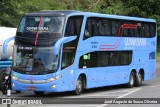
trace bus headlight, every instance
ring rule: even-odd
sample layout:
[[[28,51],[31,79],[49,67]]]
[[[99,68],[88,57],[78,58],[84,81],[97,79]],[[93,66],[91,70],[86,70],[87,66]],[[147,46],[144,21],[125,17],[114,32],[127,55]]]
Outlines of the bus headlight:
[[[52,78],[48,79],[48,82],[51,82],[57,80],[55,78]]]
[[[60,75],[55,77],[57,79],[59,79],[63,77],[65,75],[63,74]]]
[[[13,75],[12,78],[14,80],[18,80],[18,78],[17,77]]]
[[[65,75],[63,74],[60,75],[53,78],[48,79],[48,82],[51,82],[61,78]]]

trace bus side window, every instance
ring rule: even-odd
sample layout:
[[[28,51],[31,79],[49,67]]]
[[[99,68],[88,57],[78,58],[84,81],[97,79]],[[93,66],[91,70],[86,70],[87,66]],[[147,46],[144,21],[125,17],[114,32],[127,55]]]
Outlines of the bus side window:
[[[142,22],[140,28],[139,26],[140,30],[140,37],[145,37],[144,32],[145,31],[144,24]]]
[[[81,56],[79,60],[79,68],[87,68],[98,67],[113,66],[125,65],[129,65],[131,63],[132,59],[132,51],[98,51],[89,53],[86,54]]]
[[[150,26],[150,37],[154,37],[156,32],[156,27],[154,23],[151,23]]]
[[[76,35],[80,35],[82,23],[82,20],[83,22],[82,18],[78,18],[76,19],[75,20],[75,33]]]
[[[80,58],[79,63],[79,68],[86,68],[90,67],[90,54],[89,53],[84,55],[83,54]]]
[[[111,66],[115,66],[120,65],[119,58],[119,52],[110,52],[109,61],[110,59],[110,64]]]
[[[69,19],[67,23],[66,28],[65,36],[70,36],[74,35],[74,20],[73,19]]]
[[[72,16],[74,17],[69,17],[67,23],[66,27],[65,36],[71,36],[75,35],[79,36],[80,34],[82,24],[83,18],[83,16]]]
[[[124,29],[123,36],[128,36],[128,29]]]
[[[123,35],[121,36],[126,36],[126,38],[129,34],[129,32],[128,28],[124,28],[123,31]],[[123,21],[123,24],[127,24],[129,23],[125,21],[124,23]]]
[[[71,51],[66,52],[68,51],[64,52],[63,51],[62,60],[63,58],[62,63],[62,69],[63,69],[71,65],[74,61],[75,53]]]
[[[91,23],[90,19],[87,19],[87,21],[84,34],[84,39],[86,39],[90,37],[91,37]]]
[[[149,32],[149,27],[148,23],[146,23],[144,24],[145,32],[145,37],[149,37],[150,33]]]
[[[96,52],[92,52],[81,56],[80,59],[79,64],[79,68],[88,68],[97,67],[97,53]]]
[[[110,36],[111,35],[111,31],[110,22],[108,20],[104,19],[100,19],[99,22],[99,34],[102,36]]]
[[[105,27],[106,27],[102,21],[103,20],[99,20],[99,34],[102,35],[106,35],[106,32]]]
[[[109,57],[108,52],[98,52],[97,66],[100,67],[108,66],[109,62],[108,58],[109,60]]]
[[[134,36],[139,37],[138,26],[137,28],[133,28]],[[132,23],[135,25],[137,25],[137,23]]]
[[[138,22],[137,25],[138,27],[137,28],[138,36],[141,37],[141,30],[142,24]]]
[[[110,25],[111,27],[110,21],[106,21],[104,22],[106,26],[105,25],[106,35],[110,36],[111,34],[111,29]]]
[[[134,29],[129,29],[129,35],[127,36],[133,37],[134,35]]]
[[[91,54],[91,58],[89,64],[90,62],[90,66],[88,67],[97,67],[97,52],[92,52]]]
[[[115,36],[117,32],[116,29],[116,22],[114,21],[112,21],[112,36]]]
[[[129,62],[129,56],[128,52],[121,52],[120,57],[120,64],[123,65],[127,65]]]
[[[134,34],[133,35],[134,37],[138,37],[139,36],[137,28],[134,28],[133,30]]]
[[[120,27],[122,24],[122,22],[118,20],[117,21],[113,20],[112,21],[112,36],[119,36],[119,31]]]
[[[99,27],[97,19],[92,19],[91,22],[91,35],[94,36],[98,36],[98,25]]]
[[[131,63],[132,57],[132,52],[130,51],[121,51],[120,54],[120,65],[129,65]]]

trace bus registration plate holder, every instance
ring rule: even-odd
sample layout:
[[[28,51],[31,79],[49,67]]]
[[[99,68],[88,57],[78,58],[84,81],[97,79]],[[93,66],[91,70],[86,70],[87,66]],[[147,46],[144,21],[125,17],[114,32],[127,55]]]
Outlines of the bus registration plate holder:
[[[28,86],[28,90],[36,90],[36,87],[34,86]]]

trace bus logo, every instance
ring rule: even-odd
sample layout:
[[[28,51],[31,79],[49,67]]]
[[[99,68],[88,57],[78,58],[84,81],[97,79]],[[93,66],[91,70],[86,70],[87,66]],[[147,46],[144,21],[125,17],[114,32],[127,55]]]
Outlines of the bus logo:
[[[33,84],[33,80],[30,80],[30,83]]]

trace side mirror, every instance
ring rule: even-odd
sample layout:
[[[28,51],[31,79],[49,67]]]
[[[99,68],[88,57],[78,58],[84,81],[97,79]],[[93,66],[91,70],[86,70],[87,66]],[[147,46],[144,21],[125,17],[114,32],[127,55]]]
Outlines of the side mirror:
[[[3,42],[3,53],[6,54],[7,52],[7,45],[9,41],[10,43],[10,41],[15,39],[15,36],[14,36],[12,37],[11,37],[7,39]]]
[[[61,44],[69,42],[74,40],[78,37],[76,36],[72,36],[68,37],[65,37],[61,38],[55,43],[53,52],[56,56],[57,55]]]

